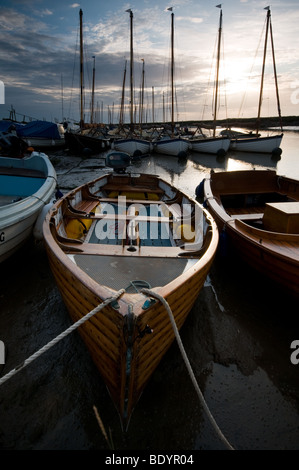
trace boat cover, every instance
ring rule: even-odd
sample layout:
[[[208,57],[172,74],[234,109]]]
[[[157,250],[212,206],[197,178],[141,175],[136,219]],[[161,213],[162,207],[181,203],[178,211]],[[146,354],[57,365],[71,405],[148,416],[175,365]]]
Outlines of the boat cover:
[[[0,120],[0,132],[8,132],[11,126],[14,126],[16,130],[20,129],[24,127],[24,124],[18,123],[8,120]]]
[[[41,137],[51,139],[60,139],[61,137],[59,133],[57,124],[51,122],[45,121],[32,121],[21,128],[17,129],[17,133],[19,137]]]

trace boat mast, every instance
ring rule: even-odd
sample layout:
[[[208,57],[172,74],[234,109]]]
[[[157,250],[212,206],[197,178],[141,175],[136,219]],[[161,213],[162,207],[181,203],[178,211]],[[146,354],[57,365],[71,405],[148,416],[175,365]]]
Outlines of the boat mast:
[[[125,11],[130,13],[130,131],[132,134],[134,129],[133,108],[133,13],[131,9],[129,9]]]
[[[144,68],[144,59],[141,59],[143,63],[142,72],[142,81],[141,88],[140,105],[140,118],[139,116],[140,127],[141,133],[142,131],[143,117],[144,99],[144,77],[145,73]]]
[[[220,4],[215,7],[220,8],[220,17],[219,21],[218,38],[217,56],[216,77],[215,93],[214,112],[213,133],[213,137],[215,137],[216,131],[217,108],[218,104],[218,97],[219,79],[219,75],[220,55],[221,42],[222,28],[222,13],[221,4]]]
[[[264,75],[266,58],[267,48],[267,44],[269,28],[270,18],[270,8],[269,6],[265,8],[267,11],[267,19],[265,37],[264,48],[263,61],[262,70],[261,81],[260,92],[258,109],[257,126],[256,133],[258,134],[260,122],[260,118],[262,102],[263,93]]]
[[[95,82],[95,56],[91,57],[94,59],[93,64],[93,74],[92,89],[92,93],[91,110],[91,117],[90,121],[92,125],[93,122],[94,114],[94,100]]]
[[[127,61],[125,61],[125,66],[123,78],[122,92],[121,103],[120,114],[119,123],[119,127],[122,128],[124,124],[124,101],[125,87],[126,75],[126,71]]]
[[[171,15],[171,137],[174,137],[174,14],[172,11],[172,7],[168,8],[168,10],[172,12]]]
[[[83,57],[83,27],[82,22],[83,12],[81,8],[79,12],[80,22],[80,128],[84,128],[83,108]]]

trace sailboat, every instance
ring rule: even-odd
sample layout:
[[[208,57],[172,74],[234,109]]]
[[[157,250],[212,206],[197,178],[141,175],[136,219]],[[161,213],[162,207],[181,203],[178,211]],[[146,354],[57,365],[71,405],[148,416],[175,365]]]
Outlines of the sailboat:
[[[99,126],[93,123],[93,114],[94,86],[95,64],[93,68],[93,79],[92,100],[91,123],[89,124],[84,122],[84,79],[83,56],[83,12],[81,8],[79,12],[80,28],[80,118],[79,129],[74,131],[69,129],[65,132],[65,139],[67,146],[73,153],[77,154],[83,152],[87,154],[93,154],[102,152],[110,148],[110,140],[103,134],[101,126]]]
[[[221,137],[216,135],[216,129],[217,117],[218,105],[219,83],[220,56],[221,48],[222,26],[222,13],[221,4],[216,6],[220,9],[220,13],[218,33],[217,60],[216,70],[215,91],[214,108],[213,131],[213,137],[208,137],[201,133],[200,137],[195,137],[190,140],[193,151],[207,153],[215,154],[219,156],[224,156],[228,150],[230,145],[230,141],[229,137],[225,136]]]
[[[133,108],[134,104],[134,90],[133,67],[134,63],[133,52],[133,13],[131,9],[126,10],[130,15],[130,128],[128,137],[123,139],[119,139],[115,140],[114,145],[114,149],[123,152],[127,153],[134,157],[141,155],[150,153],[151,149],[151,142],[145,139],[139,138],[135,131],[134,118],[134,112]]]
[[[256,137],[243,138],[231,139],[231,149],[235,150],[248,152],[269,153],[279,156],[282,152],[280,147],[283,136],[283,131],[281,113],[279,94],[275,60],[273,37],[270,6],[269,6],[264,9],[267,10],[266,24],[266,28],[264,46],[263,60],[260,89],[258,111],[256,131]],[[267,44],[269,33],[270,31],[273,65],[275,82],[278,113],[280,122],[281,133],[273,136],[259,136],[262,101],[263,101],[263,88],[267,48]]]
[[[171,136],[169,137],[162,138],[154,142],[154,151],[158,153],[175,156],[186,155],[189,149],[190,145],[189,141],[180,137],[175,137],[174,132],[175,125],[174,124],[174,13],[172,11],[172,7],[166,9],[172,12],[171,15]]]

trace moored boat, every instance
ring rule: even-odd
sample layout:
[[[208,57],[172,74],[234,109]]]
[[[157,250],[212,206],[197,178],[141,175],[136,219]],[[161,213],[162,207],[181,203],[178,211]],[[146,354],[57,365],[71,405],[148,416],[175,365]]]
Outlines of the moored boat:
[[[25,243],[29,238],[32,235],[36,221],[46,205],[50,202],[56,187],[56,173],[50,161],[46,155],[42,153],[33,152],[29,157],[18,158],[10,157],[0,157],[0,262],[4,261]]]
[[[179,137],[168,138],[162,138],[154,142],[153,143],[153,148],[155,152],[167,155],[174,156],[186,155],[190,149],[190,145],[189,141],[183,138]]]
[[[202,137],[198,138],[194,137],[195,138],[190,139],[190,142],[192,150],[198,152],[202,153],[215,154],[220,156],[224,156],[227,152],[230,146],[230,139],[226,137],[222,137]]]
[[[156,175],[144,174],[117,174],[113,172],[99,177],[89,183],[82,185],[60,199],[49,212],[44,223],[44,239],[51,268],[62,296],[73,322],[77,322],[98,306],[104,307],[99,313],[80,326],[79,331],[106,384],[120,417],[124,430],[128,426],[131,414],[151,376],[175,338],[174,330],[164,305],[154,295],[160,295],[168,302],[178,329],[182,327],[204,283],[216,252],[218,241],[218,231],[215,223],[208,212],[198,203]],[[118,300],[109,304],[102,304],[112,299],[118,293]],[[145,286],[150,292],[143,291]],[[113,159],[109,161],[113,167]]]
[[[25,141],[29,147],[32,147],[36,150],[43,150],[51,148],[61,148],[65,146],[64,128],[62,124],[57,124],[52,122],[44,121],[38,121],[32,121],[21,127],[17,127],[17,135]]]
[[[294,296],[299,298],[299,182],[286,177],[277,175],[274,170],[242,170],[244,171],[220,172],[212,172],[209,177],[204,180],[203,187],[204,196],[210,212],[215,219],[222,236],[233,253],[237,253],[245,262]]]
[[[233,150],[247,152],[252,152],[263,153],[276,154],[280,155],[281,153],[280,145],[283,137],[283,133],[278,135],[258,137],[244,137],[233,139],[231,139],[230,149]]]

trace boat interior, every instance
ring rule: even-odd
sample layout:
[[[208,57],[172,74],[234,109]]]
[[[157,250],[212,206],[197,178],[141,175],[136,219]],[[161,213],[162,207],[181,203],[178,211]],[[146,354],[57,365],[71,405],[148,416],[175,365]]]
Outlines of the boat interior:
[[[18,168],[0,167],[0,206],[4,206],[16,202],[37,192],[40,187],[44,184],[46,177],[42,171],[24,168]]]
[[[250,226],[269,231],[287,233],[299,234],[299,190],[297,184],[297,191],[294,187],[291,191],[287,186],[281,187],[277,183],[267,186],[262,190],[259,185],[250,187],[243,181],[243,189],[231,187],[227,193],[219,192],[217,198],[228,215],[234,219],[240,220]]]
[[[95,280],[114,289],[125,288],[134,293],[141,287],[155,287],[167,284],[195,264],[205,251],[209,243],[209,225],[206,221],[201,210],[201,223],[195,228],[194,204],[188,218],[182,219],[181,206],[183,199],[181,195],[171,198],[159,187],[144,190],[140,187],[128,187],[120,191],[113,185],[107,183],[93,194],[84,186],[81,202],[74,207],[69,200],[65,200],[61,208],[63,215],[57,236],[57,241],[73,262]]]

